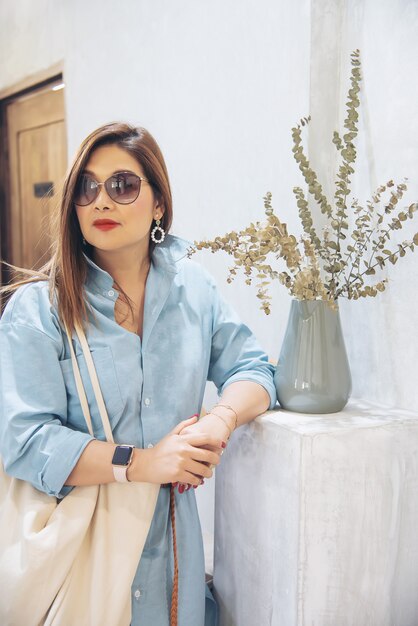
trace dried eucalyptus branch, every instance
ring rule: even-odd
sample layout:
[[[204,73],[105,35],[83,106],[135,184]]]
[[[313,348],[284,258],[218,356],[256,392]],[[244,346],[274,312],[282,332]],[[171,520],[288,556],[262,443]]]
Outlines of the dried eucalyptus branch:
[[[342,160],[337,176],[335,196],[336,214],[337,219],[331,222],[337,237],[335,252],[335,256],[337,264],[333,264],[330,281],[333,288],[336,285],[335,274],[339,272],[338,267],[342,261],[340,249],[340,240],[347,238],[343,231],[348,231],[347,197],[351,191],[349,187],[351,183],[350,175],[354,173],[354,165],[357,155],[354,142],[358,134],[358,129],[357,124],[359,116],[357,110],[360,105],[359,97],[361,76],[360,71],[359,50],[355,50],[351,55],[351,62],[352,66],[350,79],[351,87],[348,92],[348,98],[346,103],[347,109],[347,115],[343,126],[349,131],[343,135],[344,146],[338,135],[338,141],[334,143],[341,154]]]
[[[270,312],[271,297],[267,289],[271,281],[276,279],[287,288],[291,295],[300,300],[322,299],[335,308],[339,297],[345,297],[356,300],[361,297],[373,297],[386,289],[387,278],[371,283],[377,272],[384,269],[388,263],[394,264],[418,245],[418,232],[409,240],[390,244],[394,231],[401,230],[407,221],[413,219],[418,209],[418,202],[399,208],[407,188],[407,179],[397,185],[391,180],[380,186],[363,207],[356,198],[350,201],[352,175],[357,155],[355,144],[358,133],[361,76],[360,53],[356,49],[351,55],[351,71],[344,124],[346,131],[343,137],[335,130],[332,141],[341,158],[336,181],[333,205],[328,201],[304,151],[302,143],[302,128],[309,123],[310,117],[302,118],[297,126],[292,128],[293,154],[305,181],[307,188],[328,220],[328,224],[318,234],[305,192],[299,186],[293,189],[304,235],[299,239],[288,233],[287,226],[275,215],[271,202],[271,193],[265,194],[264,205],[267,221],[263,223],[257,222],[238,232],[233,231],[211,241],[195,242],[189,252],[189,256],[201,249],[223,250],[235,258],[227,279],[230,283],[241,269],[246,277],[245,283],[251,284],[254,274],[257,280],[257,295],[266,314]],[[282,260],[286,267],[281,271],[276,270],[276,262]],[[274,260],[271,265],[266,258],[272,255]]]
[[[311,119],[311,117],[300,119],[300,124],[293,128],[292,129],[292,135],[293,145],[292,152],[302,174],[308,187],[309,193],[312,194],[319,205],[322,213],[328,216],[328,218],[332,218],[332,209],[326,197],[322,191],[322,187],[318,181],[316,172],[311,167],[308,159],[304,152],[301,136],[301,127],[307,125]]]

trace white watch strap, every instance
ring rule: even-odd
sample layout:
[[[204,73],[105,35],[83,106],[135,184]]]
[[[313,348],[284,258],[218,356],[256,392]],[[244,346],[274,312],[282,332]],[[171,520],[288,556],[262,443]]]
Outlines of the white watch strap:
[[[127,476],[127,470],[129,466],[121,466],[113,465],[113,472],[115,480],[118,482],[124,483],[129,482]]]

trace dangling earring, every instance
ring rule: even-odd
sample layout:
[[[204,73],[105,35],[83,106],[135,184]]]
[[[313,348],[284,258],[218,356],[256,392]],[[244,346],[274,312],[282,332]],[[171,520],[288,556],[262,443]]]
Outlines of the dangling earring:
[[[154,243],[159,244],[163,242],[165,238],[165,233],[164,229],[160,226],[161,220],[157,218],[156,222],[156,226],[152,229],[151,234],[151,239]],[[156,237],[156,233],[158,233],[158,237]]]
[[[82,244],[85,248],[86,244],[86,241],[84,237],[82,239]]]

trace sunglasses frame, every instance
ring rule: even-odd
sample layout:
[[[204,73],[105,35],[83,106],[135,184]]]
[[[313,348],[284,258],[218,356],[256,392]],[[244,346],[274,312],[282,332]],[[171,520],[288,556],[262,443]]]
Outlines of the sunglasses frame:
[[[91,179],[95,184],[96,194],[93,199],[89,202],[85,204],[81,204],[74,201],[77,206],[88,206],[96,200],[100,193],[99,187],[104,185],[106,192],[110,199],[118,204],[124,205],[133,203],[138,197],[140,193],[142,182],[149,182],[149,180],[134,173],[129,171],[118,171],[113,174],[103,182],[99,182],[94,179],[94,177],[89,174],[82,174],[82,176],[85,176]],[[106,186],[112,178],[116,177],[121,174],[125,174],[134,177],[139,180],[138,192],[136,196],[131,200],[127,202],[121,202],[113,198],[109,193],[107,186]]]

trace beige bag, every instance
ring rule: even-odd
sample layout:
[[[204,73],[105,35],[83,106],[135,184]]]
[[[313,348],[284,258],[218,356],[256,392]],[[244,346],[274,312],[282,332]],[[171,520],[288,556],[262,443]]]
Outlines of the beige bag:
[[[0,462],[0,626],[129,626],[131,618],[131,587],[152,519],[160,486],[147,483],[111,484],[75,488],[60,502],[36,489],[27,482],[6,475]],[[76,331],[80,339],[107,440],[113,441],[111,429],[90,351],[83,330],[77,326]],[[70,335],[67,329],[76,384],[89,432],[93,434],[90,414]]]

